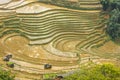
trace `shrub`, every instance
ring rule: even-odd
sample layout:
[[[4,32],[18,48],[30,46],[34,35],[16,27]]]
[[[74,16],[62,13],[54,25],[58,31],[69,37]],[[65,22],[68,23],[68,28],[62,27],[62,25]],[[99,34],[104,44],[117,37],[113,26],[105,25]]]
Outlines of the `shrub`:
[[[0,69],[0,80],[14,80],[15,76],[10,73],[12,72],[8,71],[7,71]]]
[[[120,80],[120,66],[119,68],[111,64],[105,64],[101,65],[98,65],[92,68],[88,69],[82,69],[79,71],[69,76],[65,77],[65,79],[63,80]]]
[[[14,63],[12,62],[7,62],[7,66],[11,68],[14,68]]]

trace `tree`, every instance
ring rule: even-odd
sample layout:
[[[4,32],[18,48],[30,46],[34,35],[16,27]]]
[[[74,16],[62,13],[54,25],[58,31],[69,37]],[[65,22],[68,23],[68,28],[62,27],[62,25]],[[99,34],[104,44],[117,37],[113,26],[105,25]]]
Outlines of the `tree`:
[[[88,69],[82,69],[75,73],[69,76],[65,77],[65,79],[63,80],[120,80],[120,66],[119,68],[111,64],[104,64],[102,65],[98,65],[94,67],[92,67]]]
[[[104,12],[105,11],[109,8],[109,2],[111,1],[107,0],[100,0],[101,5],[102,4]]]
[[[120,0],[110,0],[110,4],[111,10],[117,9],[117,7],[120,11]]]
[[[110,10],[110,11],[118,8],[120,11],[120,0],[100,0],[101,5],[102,4],[104,12],[105,11]]]
[[[107,34],[108,33],[112,40],[116,42],[120,40],[120,13],[119,9],[115,9],[111,11],[110,17],[108,23],[108,25],[106,26],[108,26],[106,30]]]
[[[108,12],[109,14],[108,15],[110,16],[108,20],[106,31],[106,32],[114,42],[119,43],[120,41],[120,0],[100,0],[101,3],[103,7],[103,10]]]

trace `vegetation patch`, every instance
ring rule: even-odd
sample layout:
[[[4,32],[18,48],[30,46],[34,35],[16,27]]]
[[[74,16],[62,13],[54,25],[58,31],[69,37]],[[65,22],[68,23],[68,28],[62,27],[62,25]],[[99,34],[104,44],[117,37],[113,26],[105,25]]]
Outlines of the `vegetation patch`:
[[[44,3],[51,4],[63,7],[71,8],[76,9],[80,9],[80,6],[79,1],[71,2],[73,1],[65,0],[39,0],[39,1]]]
[[[75,73],[69,76],[65,77],[65,79],[63,80],[120,80],[120,67],[114,66],[116,65],[108,64],[105,64],[101,65],[97,65],[93,67],[91,67],[87,69],[82,69]]]
[[[104,12],[105,11],[110,11],[118,8],[119,10],[120,8],[120,0],[100,0],[101,5],[102,4]]]
[[[119,9],[115,9],[111,11],[110,18],[108,22],[108,26],[106,32],[110,35],[111,39],[115,41],[116,42],[120,42],[120,10]]]
[[[101,65],[95,65],[95,64],[91,66],[87,67],[81,67],[80,69],[73,71],[73,73],[68,75],[68,73],[71,73],[69,72],[65,74],[66,73],[64,73],[60,75],[64,78],[62,80],[120,80],[120,65],[118,68],[118,65],[115,65],[111,63],[105,63]],[[59,80],[57,79],[56,78],[56,76],[60,74],[47,74],[45,75],[44,76],[44,80],[55,80]],[[62,79],[59,79],[60,80]]]
[[[15,76],[9,71],[4,70],[0,68],[0,80],[14,80]]]
[[[14,63],[12,62],[7,62],[7,66],[11,68],[14,68]]]
[[[103,11],[109,12],[108,13],[109,17],[107,25],[106,33],[107,31],[107,33],[113,41],[118,42],[116,43],[120,42],[120,0],[100,0],[101,3],[103,7]]]

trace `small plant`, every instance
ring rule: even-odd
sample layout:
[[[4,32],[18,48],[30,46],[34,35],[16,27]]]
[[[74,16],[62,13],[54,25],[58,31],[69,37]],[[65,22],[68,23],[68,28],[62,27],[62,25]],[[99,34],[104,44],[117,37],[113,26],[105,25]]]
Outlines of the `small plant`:
[[[0,80],[14,80],[15,76],[13,74],[12,75],[10,71],[6,71],[2,69],[0,69]]]
[[[44,80],[49,80],[55,78],[57,74],[53,73],[54,74],[46,74],[43,76]]]
[[[11,68],[14,68],[14,63],[12,62],[7,62],[7,66]]]

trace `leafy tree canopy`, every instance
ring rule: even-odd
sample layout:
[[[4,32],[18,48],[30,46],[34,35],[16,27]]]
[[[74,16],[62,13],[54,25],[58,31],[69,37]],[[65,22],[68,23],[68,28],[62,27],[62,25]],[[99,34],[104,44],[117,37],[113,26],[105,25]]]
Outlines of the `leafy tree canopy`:
[[[104,65],[99,65],[98,67],[98,65],[94,67],[92,67],[88,69],[82,69],[74,74],[71,75],[64,78],[66,79],[63,80],[120,80],[120,66],[119,68],[111,64],[102,64]]]

